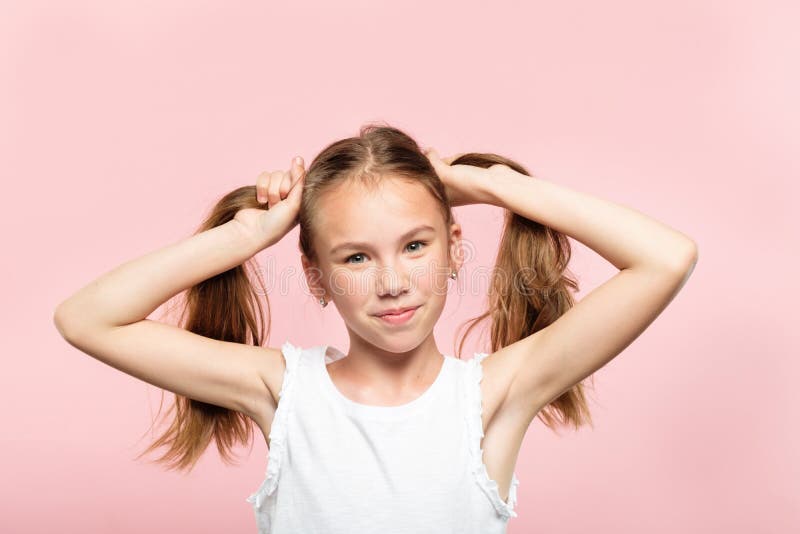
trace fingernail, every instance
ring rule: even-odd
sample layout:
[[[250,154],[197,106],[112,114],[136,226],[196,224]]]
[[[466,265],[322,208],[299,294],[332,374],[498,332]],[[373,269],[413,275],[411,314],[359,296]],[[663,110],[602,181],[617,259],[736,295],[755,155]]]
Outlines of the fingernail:
[[[298,157],[295,157],[295,163],[298,165],[302,165],[303,161],[301,157],[300,156],[296,156]]]

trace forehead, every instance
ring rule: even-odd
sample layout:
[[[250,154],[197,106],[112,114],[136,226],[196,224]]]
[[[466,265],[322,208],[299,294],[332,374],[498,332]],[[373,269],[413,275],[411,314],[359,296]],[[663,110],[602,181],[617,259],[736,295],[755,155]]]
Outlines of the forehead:
[[[437,200],[424,185],[397,178],[383,178],[374,185],[366,186],[355,180],[350,180],[333,190],[326,192],[317,204],[315,232],[317,241],[321,246],[323,254],[342,241],[363,241],[373,243],[378,246],[388,241],[394,242],[395,237],[420,224],[427,223],[439,230],[444,226],[442,214]]]

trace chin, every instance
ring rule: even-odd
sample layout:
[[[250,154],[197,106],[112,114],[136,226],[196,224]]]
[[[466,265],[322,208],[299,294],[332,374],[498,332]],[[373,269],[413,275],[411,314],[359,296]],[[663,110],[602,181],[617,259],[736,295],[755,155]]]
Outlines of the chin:
[[[424,338],[422,337],[415,337],[414,339],[404,340],[395,339],[389,340],[385,340],[385,343],[377,343],[376,346],[385,351],[397,354],[407,353],[418,347],[422,342]]]
[[[399,353],[409,352],[417,347],[423,342],[427,335],[427,330],[419,325],[395,330],[391,327],[387,328],[379,325],[372,324],[365,339],[377,347],[388,352]],[[373,316],[370,321],[374,323],[381,320]]]

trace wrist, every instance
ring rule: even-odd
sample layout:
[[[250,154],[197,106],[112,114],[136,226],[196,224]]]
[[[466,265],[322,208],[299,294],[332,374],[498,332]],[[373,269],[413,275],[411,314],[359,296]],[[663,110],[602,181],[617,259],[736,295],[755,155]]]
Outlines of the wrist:
[[[238,255],[246,260],[252,257],[262,250],[274,244],[271,234],[260,232],[256,234],[245,225],[233,218],[222,226],[227,227],[236,250],[240,251]]]
[[[519,179],[519,177],[530,178],[529,176],[522,175],[506,165],[500,164],[495,164],[488,168],[488,179],[482,181],[481,194],[482,202],[488,204],[504,208],[508,205],[505,200],[505,195],[511,188],[514,181]]]

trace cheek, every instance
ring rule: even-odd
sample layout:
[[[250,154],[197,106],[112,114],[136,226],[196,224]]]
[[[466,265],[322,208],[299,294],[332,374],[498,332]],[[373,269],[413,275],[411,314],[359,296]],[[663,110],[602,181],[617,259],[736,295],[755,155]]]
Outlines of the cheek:
[[[354,269],[342,269],[334,272],[330,278],[331,284],[331,290],[337,297],[339,301],[348,305],[355,305],[365,300],[372,290],[372,281],[369,277],[367,271]]]
[[[447,292],[448,286],[447,282],[449,273],[449,268],[440,261],[430,261],[416,266],[413,270],[411,278],[412,287],[417,291],[434,296],[440,296]]]
[[[347,270],[337,270],[330,276],[330,289],[337,296],[339,300],[344,301],[351,297],[353,295],[354,285],[354,279]]]

